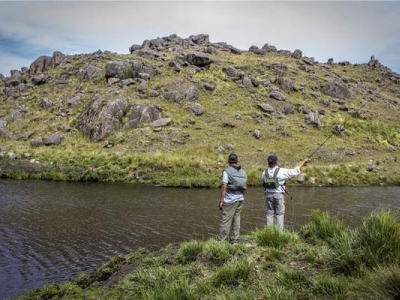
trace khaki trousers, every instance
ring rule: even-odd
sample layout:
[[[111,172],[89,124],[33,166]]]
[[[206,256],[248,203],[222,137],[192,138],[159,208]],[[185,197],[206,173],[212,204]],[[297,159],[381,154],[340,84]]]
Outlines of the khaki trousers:
[[[218,240],[223,241],[227,240],[232,243],[238,242],[240,231],[240,215],[243,205],[243,201],[237,201],[232,203],[224,203],[223,209],[221,213]]]
[[[282,231],[284,228],[285,200],[284,195],[283,193],[266,193],[266,205],[267,209],[266,216],[267,225],[270,226],[270,225],[274,225],[274,220],[275,218],[277,228]]]

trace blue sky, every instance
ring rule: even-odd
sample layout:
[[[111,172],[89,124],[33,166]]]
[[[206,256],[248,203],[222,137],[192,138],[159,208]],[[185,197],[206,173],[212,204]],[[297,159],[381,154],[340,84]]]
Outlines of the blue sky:
[[[252,45],[260,47],[267,43],[281,49],[293,51],[299,48],[307,57],[314,57],[317,61],[325,62],[331,57],[336,62],[367,63],[372,55],[395,72],[400,73],[400,1],[197,1],[4,1],[0,1],[0,73],[8,77],[11,70],[29,66],[37,58],[42,55],[52,55],[55,50],[68,54],[91,53],[98,50],[127,54],[131,44],[141,44],[144,40],[176,34],[183,38],[196,34],[204,33],[209,34],[211,42],[226,42],[245,51]]]

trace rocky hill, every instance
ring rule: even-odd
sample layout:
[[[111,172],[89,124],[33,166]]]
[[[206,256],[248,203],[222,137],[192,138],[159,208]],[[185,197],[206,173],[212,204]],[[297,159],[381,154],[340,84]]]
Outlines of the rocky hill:
[[[400,76],[381,64],[372,55],[363,65],[332,61],[318,62],[311,57],[304,56],[301,50],[288,51],[266,44],[261,48],[254,46],[245,51],[223,42],[212,43],[206,33],[183,38],[174,35],[144,41],[141,45],[129,46],[130,54],[124,55],[100,50],[92,54],[65,55],[61,52],[54,52],[53,56],[41,56],[28,67],[12,71],[9,77],[0,74],[0,173],[2,177],[66,180],[128,181],[179,186],[215,186],[218,182],[218,173],[225,164],[228,153],[234,150],[239,156],[240,163],[248,170],[251,184],[258,184],[259,173],[266,165],[266,155],[277,153],[282,165],[293,166],[304,157],[312,156],[312,164],[308,166],[302,184],[334,185],[347,184],[400,184],[400,176],[397,158],[400,142]]]

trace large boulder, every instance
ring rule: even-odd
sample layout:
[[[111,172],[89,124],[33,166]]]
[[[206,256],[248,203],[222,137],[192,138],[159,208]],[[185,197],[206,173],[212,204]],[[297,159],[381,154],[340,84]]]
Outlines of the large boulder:
[[[92,81],[96,80],[102,72],[102,69],[94,65],[90,64],[87,65],[83,67],[81,67],[77,73],[77,77],[85,80]]]
[[[29,72],[32,76],[32,74],[42,73],[46,71],[54,66],[54,62],[52,57],[50,56],[41,56],[38,58],[30,65]]]
[[[233,67],[223,67],[222,70],[223,72],[234,79],[244,78],[242,77],[244,76],[243,72]]]
[[[188,110],[192,112],[193,112],[193,114],[197,116],[201,116],[204,112],[204,108],[201,104],[197,103],[192,103],[188,106]]]
[[[32,83],[35,85],[39,85],[44,84],[50,81],[51,77],[50,75],[41,73],[33,76],[32,77]]]
[[[59,145],[62,141],[65,138],[62,135],[55,133],[47,135],[44,139],[43,142],[45,145]]]
[[[101,141],[112,133],[121,129],[121,125],[120,120],[124,115],[128,102],[126,99],[119,97],[108,97],[96,95],[87,105],[81,114],[79,120],[78,128],[91,139],[97,141]]]
[[[126,61],[114,60],[109,62],[106,66],[105,75],[107,82],[109,78],[117,78],[123,80],[131,78],[140,78],[144,76],[148,79],[157,74],[158,74],[157,68],[151,64],[147,62],[140,62],[135,60],[133,61]]]
[[[236,48],[231,45],[230,45],[225,42],[218,42],[216,43],[211,43],[210,45],[217,49],[221,49],[219,50],[230,52],[234,54],[240,54],[243,52],[240,49]]]
[[[188,38],[191,39],[195,44],[202,45],[206,45],[210,43],[209,36],[208,34],[200,34],[196,35],[192,35]]]
[[[39,73],[43,73],[54,67],[59,65],[64,61],[65,57],[66,56],[59,51],[55,51],[52,56],[41,56],[34,61],[30,66],[29,70],[29,74],[31,75]]]
[[[268,103],[261,103],[257,106],[263,110],[265,112],[269,112],[267,113],[273,112],[275,111],[274,107]]]
[[[200,97],[200,91],[196,84],[190,83],[189,83],[181,79],[178,80],[170,84],[167,88],[167,92],[165,93],[163,97],[168,101],[178,103],[183,103],[186,101],[197,101]]]
[[[272,98],[279,101],[285,101],[285,96],[278,90],[280,89],[274,88],[270,91],[269,96]]]
[[[127,61],[119,61],[115,60],[110,62],[106,65],[105,76],[107,82],[109,78],[116,78],[123,79],[134,78],[134,70],[132,65]]]
[[[10,77],[6,77],[4,80],[4,83],[5,87],[16,87],[20,84],[21,74],[18,70],[17,72],[12,72],[12,75]]]
[[[214,61],[207,56],[203,54],[194,53],[190,53],[186,55],[185,59],[190,65],[194,65],[198,67],[205,67],[209,65],[214,62]]]
[[[142,123],[151,123],[161,118],[161,113],[160,109],[152,105],[149,105],[139,104],[132,107],[132,108],[127,115],[128,120],[125,126],[127,128],[131,128],[136,126]]]
[[[321,88],[321,92],[325,94],[326,95],[336,98],[347,98],[351,97],[351,94],[349,89],[343,84],[337,82],[333,82],[326,85]]]
[[[298,49],[297,49],[292,53],[292,57],[297,58],[297,59],[302,58],[302,51]]]

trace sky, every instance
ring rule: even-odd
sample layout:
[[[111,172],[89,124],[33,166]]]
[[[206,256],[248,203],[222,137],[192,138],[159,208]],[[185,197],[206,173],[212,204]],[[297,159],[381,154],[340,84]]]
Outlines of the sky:
[[[208,34],[211,42],[225,42],[242,50],[248,50],[250,46],[274,45],[279,49],[293,51],[300,48],[304,56],[311,57],[320,62],[325,62],[332,57],[334,62],[348,61],[352,63],[367,63],[372,55],[382,63],[396,73],[400,73],[400,0],[392,1],[224,1],[59,1],[0,1],[0,72],[5,76],[10,76],[10,71],[28,67],[37,57],[44,55],[51,56],[55,50],[68,55],[90,53],[100,50],[128,54],[130,46],[134,44],[142,45],[142,41],[176,34],[183,39],[195,34]]]

